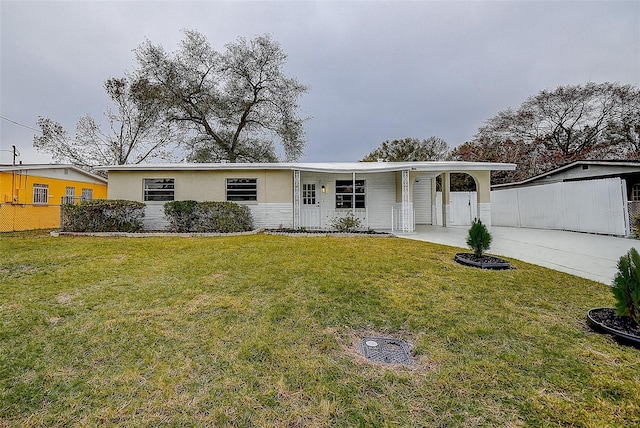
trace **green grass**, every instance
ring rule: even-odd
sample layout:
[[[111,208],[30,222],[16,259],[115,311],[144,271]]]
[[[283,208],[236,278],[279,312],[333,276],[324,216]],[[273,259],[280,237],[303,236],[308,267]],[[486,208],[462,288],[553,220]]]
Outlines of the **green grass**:
[[[35,233],[0,235],[0,427],[71,426],[444,426],[640,426],[640,350],[615,344],[609,337],[591,332],[585,324],[586,311],[593,307],[614,305],[608,286],[516,261],[513,271],[483,271],[454,263],[455,248],[402,239],[253,236],[206,238],[52,238]],[[367,362],[356,352],[355,343],[368,334],[390,335],[408,340],[417,363],[413,368],[386,366]]]

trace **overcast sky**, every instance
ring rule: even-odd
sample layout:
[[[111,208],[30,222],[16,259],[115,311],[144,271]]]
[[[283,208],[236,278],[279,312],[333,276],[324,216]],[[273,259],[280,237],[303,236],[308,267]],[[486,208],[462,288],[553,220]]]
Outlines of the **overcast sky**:
[[[206,1],[189,2],[93,1],[56,2],[0,1],[1,84],[0,103],[0,163],[11,163],[11,145],[17,145],[22,163],[51,162],[51,158],[32,149],[34,131],[11,121],[36,129],[37,116],[46,116],[62,124],[72,137],[79,117],[89,114],[100,121],[110,104],[102,85],[110,77],[118,77],[135,68],[133,50],[147,39],[173,53],[183,36],[183,28],[201,31],[218,51],[238,37],[251,38],[269,32],[288,55],[286,72],[311,88],[301,100],[302,115],[312,117],[305,125],[308,144],[302,162],[358,161],[386,139],[442,137],[452,148],[470,139],[483,122],[507,107],[517,107],[529,96],[561,85],[611,81],[640,86],[640,1],[539,2],[505,1],[440,2],[424,1],[345,2],[339,1],[280,2]]]

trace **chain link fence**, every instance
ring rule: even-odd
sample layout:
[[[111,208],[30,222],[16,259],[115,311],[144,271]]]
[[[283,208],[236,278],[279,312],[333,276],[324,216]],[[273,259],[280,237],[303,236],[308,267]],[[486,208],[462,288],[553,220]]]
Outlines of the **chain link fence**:
[[[629,223],[630,233],[632,236],[639,237],[640,235],[640,201],[629,201],[627,204]]]
[[[56,229],[60,227],[60,205],[45,205],[23,204],[0,204],[0,232],[5,232],[22,231],[40,229]]]
[[[66,196],[61,199],[60,204],[10,204],[8,203],[0,204],[0,232],[8,232],[23,231],[41,229],[63,229],[64,210],[65,204],[78,204],[83,198],[77,197]]]

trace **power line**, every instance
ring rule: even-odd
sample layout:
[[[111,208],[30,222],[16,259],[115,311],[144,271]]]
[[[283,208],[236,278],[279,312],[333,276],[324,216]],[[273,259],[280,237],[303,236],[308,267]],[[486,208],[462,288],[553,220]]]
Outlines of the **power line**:
[[[35,131],[41,133],[41,130],[34,128],[28,125],[23,124],[8,118],[0,115],[0,119],[4,120],[19,126]]]
[[[0,115],[0,119],[5,120],[14,124],[42,134],[43,133],[41,129],[37,129],[32,127],[28,125],[23,124],[8,118]],[[79,143],[83,143],[83,142],[67,137],[63,137],[65,140],[74,142]]]

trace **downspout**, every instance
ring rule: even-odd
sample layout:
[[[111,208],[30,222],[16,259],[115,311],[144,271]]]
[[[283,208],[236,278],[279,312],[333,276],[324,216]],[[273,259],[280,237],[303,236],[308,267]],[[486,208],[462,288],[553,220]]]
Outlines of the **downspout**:
[[[15,194],[15,186],[16,172],[14,169],[12,172],[12,182],[11,197],[10,204],[14,204],[17,202]]]

